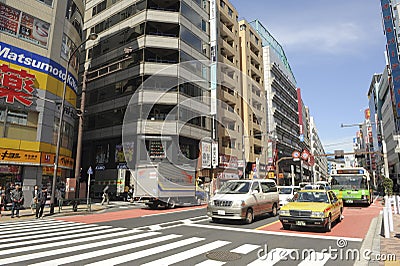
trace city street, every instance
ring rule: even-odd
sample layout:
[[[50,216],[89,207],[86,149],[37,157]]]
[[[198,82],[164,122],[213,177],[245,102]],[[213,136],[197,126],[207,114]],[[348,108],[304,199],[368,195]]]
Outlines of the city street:
[[[380,206],[374,204],[367,208],[355,207],[345,207],[344,220],[333,227],[332,232],[328,233],[313,229],[292,228],[292,230],[283,230],[276,217],[259,217],[253,224],[245,225],[239,222],[225,221],[214,223],[205,215],[206,211],[205,206],[170,209],[151,210],[140,206],[133,206],[128,209],[112,209],[96,214],[61,217],[54,219],[15,221],[1,224],[2,240],[0,246],[0,265],[114,265],[118,264],[133,265],[282,265],[321,265],[353,265],[357,251],[359,251],[372,219],[379,214]],[[331,249],[331,256],[327,253]]]

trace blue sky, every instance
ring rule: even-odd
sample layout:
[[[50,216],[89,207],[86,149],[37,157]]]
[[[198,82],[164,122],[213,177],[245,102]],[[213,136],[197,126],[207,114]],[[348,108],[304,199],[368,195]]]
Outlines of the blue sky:
[[[355,135],[357,128],[340,128],[341,123],[350,124],[363,122],[364,116],[364,110],[368,105],[367,93],[374,73],[381,73],[385,66],[385,38],[382,28],[380,0],[337,0],[333,1],[323,0],[316,1],[306,0],[290,0],[284,1],[262,0],[230,0],[239,13],[239,18],[245,19],[249,22],[258,18],[274,37],[282,45],[297,81],[297,86],[301,88],[303,101],[310,109],[316,123],[318,132],[326,152],[342,149],[346,151],[352,151],[352,140]]]

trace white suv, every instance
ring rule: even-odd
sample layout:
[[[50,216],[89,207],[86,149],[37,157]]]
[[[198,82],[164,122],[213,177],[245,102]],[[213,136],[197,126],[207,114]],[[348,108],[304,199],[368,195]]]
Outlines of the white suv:
[[[266,179],[255,179],[253,180],[232,180],[225,182],[217,193],[217,194],[212,197],[208,204],[207,211],[207,215],[211,217],[214,222],[221,219],[230,219],[243,220],[247,223],[252,223],[255,216],[269,213],[273,216],[276,216],[279,208],[279,195],[275,181]]]

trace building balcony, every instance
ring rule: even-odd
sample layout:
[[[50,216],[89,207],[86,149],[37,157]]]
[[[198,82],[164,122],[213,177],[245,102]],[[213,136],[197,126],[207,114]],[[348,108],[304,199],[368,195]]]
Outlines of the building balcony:
[[[233,95],[226,91],[225,91],[221,88],[218,92],[218,99],[225,102],[229,104],[237,104],[238,102],[238,101],[237,97]]]
[[[154,21],[170,23],[174,23],[179,24],[179,13],[177,12],[171,11],[157,10],[153,10],[149,9],[151,10],[147,10],[147,21]]]
[[[234,32],[231,31],[225,24],[221,23],[220,22],[221,27],[220,25],[220,33],[222,37],[227,38],[232,41],[235,40],[235,36]],[[234,29],[233,25],[232,27],[232,31]]]
[[[232,45],[227,41],[226,40],[221,38],[219,42],[221,51],[221,53],[227,54],[225,55],[230,56],[235,56],[236,54],[235,47],[234,49],[234,44],[232,41]]]

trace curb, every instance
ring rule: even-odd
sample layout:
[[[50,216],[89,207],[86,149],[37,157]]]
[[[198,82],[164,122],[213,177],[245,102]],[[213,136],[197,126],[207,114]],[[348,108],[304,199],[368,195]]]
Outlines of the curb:
[[[378,266],[380,265],[378,261],[374,261],[368,260],[364,257],[374,258],[378,254],[380,254],[380,243],[382,222],[383,215],[381,211],[378,216],[372,219],[371,223],[362,245],[360,249],[360,256],[358,260],[353,264],[356,266],[365,266],[363,265],[372,266]],[[373,202],[377,202],[376,201],[379,197],[378,195]]]

